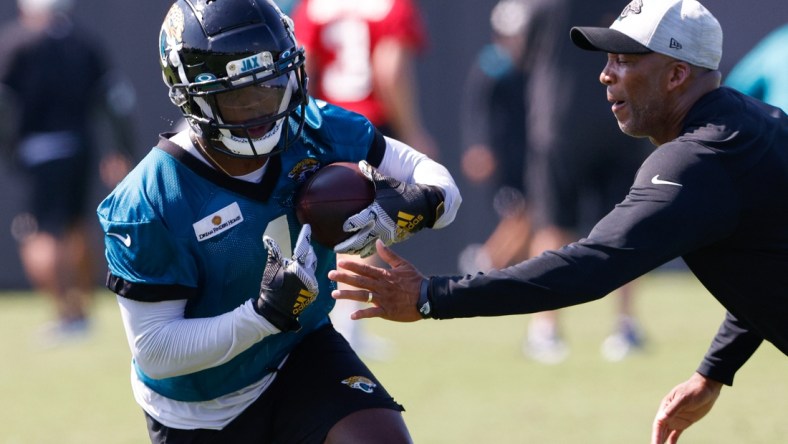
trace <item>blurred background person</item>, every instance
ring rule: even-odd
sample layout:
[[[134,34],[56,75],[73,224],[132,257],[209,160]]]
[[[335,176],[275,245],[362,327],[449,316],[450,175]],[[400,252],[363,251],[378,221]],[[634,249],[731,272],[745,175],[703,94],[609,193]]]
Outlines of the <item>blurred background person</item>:
[[[530,47],[538,43],[537,0],[501,0],[493,8],[490,15],[492,39],[478,54],[467,76],[460,111],[460,128],[463,151],[461,161],[462,174],[473,184],[487,184],[493,189],[493,205],[498,221],[492,232],[482,244],[470,244],[459,255],[459,269],[464,273],[473,273],[515,264],[527,258],[530,253],[531,222],[527,208],[527,191],[525,173],[527,158],[525,91],[532,65],[531,55],[535,53]]]
[[[774,30],[764,38],[734,66],[724,81],[725,84],[757,99],[778,107],[788,112],[788,22],[786,24]]]
[[[637,169],[650,151],[646,139],[633,140],[622,134],[614,120],[609,118],[609,104],[600,98],[598,77],[603,67],[593,55],[577,53],[566,36],[573,23],[582,23],[606,26],[619,15],[623,6],[619,0],[605,0],[601,2],[585,2],[577,0],[553,0],[541,2],[545,10],[540,19],[543,39],[535,48],[534,61],[526,98],[529,156],[527,174],[529,201],[534,229],[531,245],[531,256],[536,256],[547,250],[557,249],[584,236],[599,219],[626,196]],[[539,362],[550,364],[559,363],[567,357],[569,349],[561,333],[558,311],[533,314],[523,346],[525,355]],[[601,351],[606,359],[616,361],[643,347],[643,336],[632,305],[632,283],[618,289],[617,316],[612,334],[604,340]]]
[[[101,111],[115,140],[117,150],[108,150],[100,165],[100,177],[108,187],[117,183],[128,171],[132,150],[132,138],[129,117],[134,104],[133,89],[111,70],[103,52],[95,43],[100,41],[79,28],[70,17],[73,0],[18,0],[18,17],[0,29],[0,99],[2,120],[6,123],[1,143],[10,165],[24,173],[29,189],[28,209],[12,219],[12,234],[18,242],[20,259],[27,276],[34,289],[51,298],[55,312],[55,321],[43,329],[41,339],[48,345],[55,345],[67,340],[84,337],[89,330],[89,311],[96,280],[94,264],[96,251],[90,245],[86,214],[92,216],[95,205],[88,203],[95,147],[93,137],[98,133],[96,113]]]
[[[416,57],[427,47],[427,32],[418,5],[412,0],[297,0],[292,12],[299,44],[304,46],[307,56],[306,69],[309,80],[310,95],[363,115],[369,119],[383,134],[402,141],[434,159],[439,158],[439,150],[431,134],[423,127],[419,104],[419,95],[415,69]],[[354,301],[339,301],[331,314],[336,329],[342,333],[359,354],[369,359],[382,360],[388,359],[393,351],[389,341],[365,331],[362,323],[350,321],[349,315],[359,307]],[[376,256],[364,260],[378,263]]]
[[[621,4],[608,1],[608,14],[599,14],[597,3],[588,7],[570,1],[520,0],[501,0],[492,9],[490,20],[494,40],[482,49],[468,76],[461,111],[461,128],[464,150],[461,164],[464,176],[472,183],[494,182],[494,206],[499,222],[483,244],[471,244],[460,254],[459,267],[465,274],[508,266],[579,239],[600,218],[625,196],[637,168],[649,152],[645,142],[633,150],[632,143],[607,116],[606,103],[593,93],[598,72],[601,68],[596,61],[575,54],[563,38],[573,17],[598,17],[601,24],[620,13]],[[525,355],[539,362],[553,364],[563,361],[570,352],[561,333],[558,312],[533,314],[523,346]],[[642,347],[643,338],[632,307],[632,285],[620,289],[614,333],[603,341],[602,352],[606,358],[615,361]]]
[[[307,69],[311,94],[316,98],[324,100],[363,115],[386,135],[399,139],[435,159],[438,155],[438,149],[432,137],[422,124],[415,70],[416,57],[427,46],[427,34],[421,14],[414,0],[299,0],[293,9],[293,18],[299,37],[299,42],[309,54]]]

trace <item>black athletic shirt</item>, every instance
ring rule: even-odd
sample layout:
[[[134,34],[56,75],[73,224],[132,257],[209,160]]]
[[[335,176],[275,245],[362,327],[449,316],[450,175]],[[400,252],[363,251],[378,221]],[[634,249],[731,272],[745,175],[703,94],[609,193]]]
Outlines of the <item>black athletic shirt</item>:
[[[69,131],[80,133],[88,131],[94,101],[103,97],[98,95],[105,92],[104,76],[110,72],[102,50],[98,45],[98,40],[84,33],[65,17],[58,17],[43,31],[33,30],[16,21],[8,24],[0,30],[0,82],[11,88],[23,105],[19,128],[21,138],[34,133]]]
[[[701,98],[687,114],[680,137],[655,149],[640,168],[628,195],[592,229],[587,238],[508,268],[474,276],[431,277],[429,291],[434,318],[449,318],[529,313],[560,308],[599,299],[624,284],[674,258],[682,257],[696,277],[727,310],[725,319],[698,371],[725,384],[732,384],[734,375],[765,338],[788,355],[788,118],[784,112],[723,86]]]

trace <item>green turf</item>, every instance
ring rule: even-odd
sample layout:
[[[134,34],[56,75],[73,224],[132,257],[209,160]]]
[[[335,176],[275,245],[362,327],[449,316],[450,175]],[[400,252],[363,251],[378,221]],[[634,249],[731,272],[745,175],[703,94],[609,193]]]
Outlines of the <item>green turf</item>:
[[[399,324],[377,320],[366,323],[367,329],[392,341],[396,349],[392,360],[369,364],[396,399],[406,407],[405,418],[417,443],[593,443],[616,444],[647,443],[657,403],[671,387],[687,378],[698,364],[722,317],[723,310],[692,278],[682,274],[661,274],[644,277],[636,284],[637,307],[650,342],[647,353],[619,363],[608,363],[599,356],[599,346],[613,324],[614,297],[562,311],[564,329],[572,352],[568,359],[558,366],[545,366],[526,361],[519,352],[527,317],[517,316]],[[26,292],[0,295],[0,344],[1,444],[54,443],[143,443],[147,441],[143,417],[133,400],[129,385],[129,353],[113,296],[103,293],[97,298],[95,334],[82,344],[46,351],[35,344],[35,329],[49,317],[49,307],[44,300]],[[783,442],[788,434],[788,359],[769,344],[764,344],[737,376],[735,388],[726,388],[709,416],[686,432],[681,443],[728,443],[773,444]]]

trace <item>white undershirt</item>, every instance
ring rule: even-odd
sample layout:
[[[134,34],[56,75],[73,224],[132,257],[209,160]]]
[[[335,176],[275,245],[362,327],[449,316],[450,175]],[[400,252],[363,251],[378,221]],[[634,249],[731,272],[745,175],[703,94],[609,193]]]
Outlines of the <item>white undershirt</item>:
[[[184,314],[186,300],[152,302],[139,302],[117,295],[122,318],[130,349],[138,366],[149,376],[156,379],[176,376],[217,366],[227,362],[267,336],[280,331],[254,310],[251,299],[234,310],[216,317],[185,319]],[[260,396],[273,380],[273,372],[259,381],[238,391],[204,402],[181,402],[160,395],[145,385],[138,377],[136,370],[131,366],[131,383],[135,399],[146,412],[166,426],[181,429],[192,429],[196,428],[219,429],[223,428]]]
[[[249,295],[250,300],[232,311],[212,318],[184,319],[186,300],[154,302],[141,302],[117,296],[130,349],[137,364],[146,375],[155,378],[173,377],[217,366],[227,362],[267,336],[280,331],[254,311],[252,299],[255,295]],[[169,427],[181,429],[222,429],[258,398],[274,379],[274,372],[261,380],[240,390],[209,401],[197,402],[181,402],[160,395],[149,388],[140,380],[132,365],[131,383],[135,399],[144,410],[159,422]],[[386,150],[379,169],[381,173],[409,183],[419,183],[438,186],[445,191],[445,212],[436,222],[434,228],[445,227],[455,218],[461,199],[457,186],[446,168],[400,141],[386,137]],[[171,137],[172,141],[209,166],[214,167],[192,143],[187,129]],[[236,179],[260,183],[265,171],[264,166],[258,170]]]

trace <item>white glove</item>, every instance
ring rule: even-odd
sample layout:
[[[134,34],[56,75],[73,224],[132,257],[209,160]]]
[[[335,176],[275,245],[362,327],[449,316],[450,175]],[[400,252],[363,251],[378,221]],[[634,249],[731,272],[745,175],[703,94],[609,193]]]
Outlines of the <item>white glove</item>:
[[[268,257],[261,284],[261,291],[255,307],[257,312],[282,331],[291,331],[301,329],[297,317],[318,296],[318,284],[315,276],[317,260],[314,250],[311,244],[311,228],[310,224],[305,224],[302,228],[295,246],[292,259],[284,258],[278,245],[272,237],[264,236],[263,241],[268,251]]]
[[[375,253],[375,239],[381,239],[385,245],[403,241],[425,227],[432,227],[443,212],[444,193],[439,187],[420,184],[408,184],[391,177],[383,175],[365,161],[359,161],[359,169],[374,184],[376,193],[374,202],[362,211],[348,218],[343,225],[343,231],[354,234],[334,247],[335,253],[357,254],[364,258]]]

